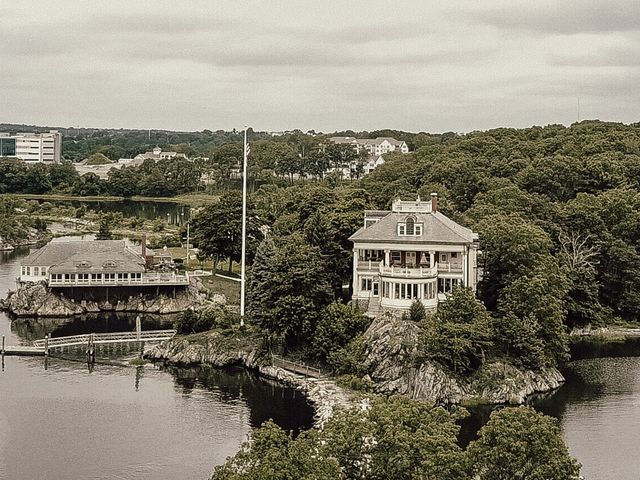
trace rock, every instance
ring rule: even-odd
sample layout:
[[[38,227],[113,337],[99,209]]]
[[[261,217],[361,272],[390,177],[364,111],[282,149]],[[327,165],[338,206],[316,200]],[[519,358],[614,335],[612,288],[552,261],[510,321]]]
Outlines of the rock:
[[[314,378],[302,376],[272,365],[269,358],[265,357],[258,348],[260,337],[241,338],[224,335],[216,331],[196,335],[197,340],[180,337],[175,337],[145,352],[145,358],[162,361],[170,364],[187,366],[197,364],[205,364],[219,368],[236,365],[255,370],[262,376],[302,391],[314,405],[316,411],[315,424],[321,427],[332,414],[335,408],[350,408],[355,405],[351,395],[329,378]]]
[[[564,381],[562,374],[556,369],[549,369],[538,372],[520,370],[510,365],[499,362],[488,363],[468,378],[455,377],[435,362],[416,363],[416,357],[419,334],[419,326],[411,321],[383,316],[376,319],[364,334],[366,353],[365,364],[374,383],[375,392],[386,394],[402,394],[417,399],[422,399],[441,404],[456,404],[466,401],[472,400],[495,404],[504,403],[523,403],[528,396],[534,393],[549,391],[559,387]]]
[[[77,315],[85,313],[94,313],[104,311],[131,312],[139,312],[161,314],[179,313],[193,307],[197,307],[203,304],[205,298],[197,292],[197,288],[190,287],[177,292],[175,298],[164,295],[150,297],[136,296],[113,303],[105,301],[96,302],[87,300],[80,303],[75,303],[69,299],[51,292],[43,282],[37,283],[27,283],[20,286],[17,291],[11,292],[1,306],[18,317],[64,317]]]

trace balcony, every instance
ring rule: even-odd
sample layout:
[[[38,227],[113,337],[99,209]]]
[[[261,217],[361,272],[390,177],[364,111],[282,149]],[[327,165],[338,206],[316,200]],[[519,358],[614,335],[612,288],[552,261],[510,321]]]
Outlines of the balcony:
[[[189,277],[186,275],[178,275],[174,273],[143,273],[140,278],[100,278],[96,279],[90,278],[80,278],[76,277],[72,279],[58,279],[48,278],[48,285],[51,287],[73,287],[92,286],[96,287],[101,286],[138,286],[189,285]]]
[[[442,262],[438,262],[437,267],[439,273],[463,273],[463,267],[462,263]]]
[[[438,271],[438,267],[430,267],[416,266],[412,267],[406,266],[384,266],[380,263],[379,270],[379,274],[382,276],[400,278],[433,278],[437,276]]]

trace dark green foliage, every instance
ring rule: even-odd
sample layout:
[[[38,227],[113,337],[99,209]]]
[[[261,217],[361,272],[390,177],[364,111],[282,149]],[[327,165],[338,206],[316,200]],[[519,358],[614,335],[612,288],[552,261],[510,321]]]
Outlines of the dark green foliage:
[[[423,304],[420,300],[415,300],[411,305],[409,312],[409,320],[416,322],[419,322],[426,319],[426,312],[425,308]]]
[[[214,328],[229,328],[234,324],[240,323],[230,313],[221,308],[215,307],[196,312],[190,309],[179,313],[174,321],[173,326],[179,334],[190,334],[202,332],[210,330]]]
[[[355,336],[351,341],[341,348],[330,352],[327,358],[327,362],[333,372],[339,375],[354,374],[358,376],[362,376],[368,374],[365,362],[366,358],[366,353],[364,339],[362,334]]]
[[[426,359],[435,360],[459,374],[467,374],[479,368],[485,360],[486,353],[492,344],[491,318],[485,307],[474,296],[468,288],[456,288],[448,301],[440,305],[436,313],[423,322],[421,349],[421,356]]]
[[[113,235],[111,229],[113,222],[113,217],[109,214],[105,214],[100,217],[99,229],[96,235],[96,240],[113,240]]]
[[[214,268],[222,259],[229,259],[229,271],[231,271],[232,261],[240,262],[241,256],[242,220],[242,195],[235,191],[227,193],[221,197],[219,202],[204,207],[191,221],[191,239],[204,255],[210,256],[214,261]],[[258,244],[262,238],[262,234],[259,228],[260,224],[252,204],[250,202],[247,207],[247,245],[248,261],[252,260]]]
[[[285,336],[288,345],[300,345],[311,339],[319,319],[321,309],[330,303],[332,296],[328,273],[319,249],[306,243],[301,235],[291,235],[286,237],[268,237],[259,247],[248,280],[248,311],[254,321],[267,330]]]
[[[570,456],[562,440],[556,420],[538,413],[530,407],[508,408],[493,412],[489,421],[480,431],[480,436],[464,451],[457,442],[459,427],[455,422],[463,413],[449,413],[444,408],[399,396],[373,398],[369,410],[337,411],[327,422],[323,429],[304,432],[295,440],[270,421],[253,431],[249,442],[245,443],[237,454],[215,469],[211,480],[315,479],[384,480],[409,480],[413,479],[436,480],[578,480],[580,466]]]
[[[570,457],[568,450],[563,441],[556,419],[544,416],[530,407],[500,409],[493,412],[488,423],[481,428],[478,439],[470,444],[467,450],[467,455],[472,474],[470,478],[482,480],[579,480],[579,463]]]
[[[333,302],[322,311],[312,339],[314,354],[319,361],[326,362],[332,353],[336,352],[347,345],[351,340],[359,334],[365,331],[371,322],[371,320],[363,315],[361,311],[356,307]]]

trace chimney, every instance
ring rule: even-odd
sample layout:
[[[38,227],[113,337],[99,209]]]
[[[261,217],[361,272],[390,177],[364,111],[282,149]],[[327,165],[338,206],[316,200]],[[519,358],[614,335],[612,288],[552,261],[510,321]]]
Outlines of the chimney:
[[[437,212],[438,204],[438,197],[437,193],[431,193],[431,209],[432,213],[433,213]]]

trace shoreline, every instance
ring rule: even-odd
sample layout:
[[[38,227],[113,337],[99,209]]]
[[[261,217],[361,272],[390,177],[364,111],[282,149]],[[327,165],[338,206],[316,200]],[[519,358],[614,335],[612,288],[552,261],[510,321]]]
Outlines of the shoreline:
[[[188,367],[203,365],[221,369],[233,366],[238,366],[257,373],[261,377],[295,389],[303,393],[315,409],[314,422],[315,426],[320,427],[330,418],[335,408],[353,408],[366,401],[357,398],[357,394],[340,387],[332,377],[306,377],[270,364],[269,359],[260,352],[257,346],[259,340],[257,336],[242,337],[225,335],[215,330],[196,335],[175,337],[152,347],[144,353],[143,358],[169,366]]]
[[[195,206],[205,205],[211,203],[216,203],[219,199],[219,195],[199,194],[193,194],[179,195],[175,197],[147,197],[136,195],[131,197],[113,196],[109,195],[83,196],[60,194],[26,194],[11,193],[5,194],[7,198],[12,198],[29,200],[58,201],[111,202],[121,202],[127,200],[137,202],[146,202],[175,203],[184,205]]]

